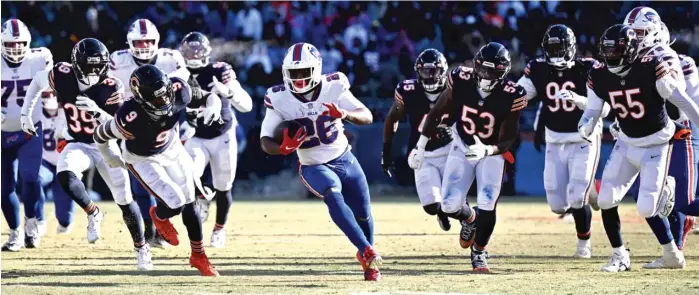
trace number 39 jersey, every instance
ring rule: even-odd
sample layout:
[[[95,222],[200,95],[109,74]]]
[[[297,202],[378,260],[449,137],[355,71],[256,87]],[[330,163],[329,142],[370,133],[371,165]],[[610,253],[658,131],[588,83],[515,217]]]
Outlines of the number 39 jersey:
[[[160,116],[154,120],[134,99],[126,101],[123,105],[117,112],[114,119],[114,123],[118,132],[126,139],[122,144],[122,149],[124,146],[127,152],[142,157],[146,157],[158,154],[167,149],[174,140],[179,140],[179,122],[185,115],[186,106],[192,101],[190,86],[186,82],[179,78],[175,77],[170,77],[174,91],[174,108],[172,114],[168,116]],[[127,159],[128,155],[125,153],[125,160],[131,163],[135,162]]]
[[[267,137],[274,138],[274,130],[283,120],[295,120],[305,127],[307,134],[306,140],[297,151],[300,163],[304,165],[316,165],[326,163],[342,155],[348,147],[348,140],[344,133],[344,127],[341,119],[335,119],[324,114],[327,109],[322,103],[335,103],[343,110],[353,110],[365,106],[349,92],[350,84],[344,73],[337,72],[323,75],[321,81],[309,98],[290,92],[283,84],[268,88],[264,100],[268,111],[262,124],[261,137]]]
[[[570,90],[584,97],[587,95],[586,84],[589,71],[598,62],[594,59],[590,58],[576,58],[572,67],[564,70],[559,70],[548,64],[544,58],[539,58],[529,62],[524,71],[524,76],[530,79],[536,90],[535,93],[528,93],[530,97],[534,94],[543,101],[543,107],[541,113],[541,117],[547,129],[559,133],[577,133],[577,123],[584,112],[571,102],[556,99],[555,96],[560,90]]]
[[[450,73],[446,86],[452,90],[452,112],[450,116],[454,119],[457,134],[466,145],[474,144],[473,136],[478,136],[484,145],[494,145],[498,143],[501,124],[511,112],[518,112],[527,106],[526,92],[523,87],[507,79],[501,83],[486,97],[482,97],[477,86],[475,77],[473,77],[473,69],[461,66],[456,68]]]
[[[437,97],[435,96],[434,100],[430,100],[427,95],[421,84],[413,79],[402,81],[396,86],[394,97],[396,102],[404,107],[407,114],[411,128],[410,138],[409,139],[408,150],[412,150],[418,141],[425,123],[427,115],[435,104]],[[429,140],[425,148],[426,151],[433,151],[445,146],[451,142],[451,138],[435,138],[436,136]],[[450,126],[449,119],[449,114],[445,114],[440,121],[440,126]]]
[[[665,106],[665,99],[658,93],[655,82],[666,75],[675,73],[673,69],[658,57],[650,56],[636,59],[625,78],[609,72],[605,64],[601,64],[590,71],[587,87],[593,90],[594,94],[612,106],[611,111],[617,119],[622,132],[630,138],[642,138],[660,131],[668,125],[669,118]]]
[[[21,131],[20,120],[22,106],[29,86],[34,76],[40,71],[50,69],[53,65],[52,53],[47,49],[42,47],[40,48],[32,48],[26,55],[24,60],[18,65],[13,67],[3,58],[0,72],[2,84],[2,109],[4,122],[2,124],[2,131],[11,132]],[[38,103],[33,111],[33,122],[38,123],[41,118],[41,105]]]
[[[72,137],[74,141],[84,143],[93,143],[93,135],[97,126],[96,122],[91,115],[84,111],[79,110],[76,105],[77,96],[86,96],[95,102],[103,110],[111,115],[115,114],[117,110],[123,102],[124,87],[119,80],[112,78],[106,78],[100,83],[81,91],[78,81],[73,71],[72,64],[62,62],[55,65],[53,69],[49,72],[48,79],[49,85],[55,92],[59,103],[65,112],[68,134]]]

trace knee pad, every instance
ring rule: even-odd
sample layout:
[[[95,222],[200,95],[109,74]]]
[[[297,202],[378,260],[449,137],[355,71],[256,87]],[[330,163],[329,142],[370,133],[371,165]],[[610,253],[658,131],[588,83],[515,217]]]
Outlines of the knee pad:
[[[639,214],[640,215],[644,218],[649,218],[653,217],[657,210],[656,209],[654,205],[646,204],[645,204],[638,202],[636,207]]]
[[[437,215],[440,211],[441,207],[440,203],[435,203],[431,204],[423,206],[424,211],[428,214],[431,215]]]
[[[556,214],[563,214],[567,212],[568,208],[551,208],[551,211]]]

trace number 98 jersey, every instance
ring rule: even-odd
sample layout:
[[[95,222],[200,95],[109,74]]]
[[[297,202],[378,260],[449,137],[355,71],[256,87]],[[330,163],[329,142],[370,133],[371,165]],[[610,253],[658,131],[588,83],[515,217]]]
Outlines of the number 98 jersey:
[[[511,112],[518,112],[527,106],[526,92],[523,87],[507,79],[494,88],[487,97],[482,97],[477,86],[472,68],[462,66],[453,69],[448,78],[447,86],[452,92],[452,117],[455,123],[456,131],[466,146],[474,144],[473,136],[478,136],[484,145],[494,145],[498,143],[501,124]]]
[[[261,137],[267,137],[274,138],[274,129],[284,120],[295,120],[305,127],[307,134],[306,140],[297,151],[301,165],[316,165],[325,163],[335,159],[343,154],[348,147],[348,140],[344,134],[344,127],[341,119],[335,119],[323,113],[328,110],[322,103],[335,103],[343,110],[353,110],[365,106],[349,92],[350,84],[344,73],[337,72],[324,75],[315,90],[309,98],[289,91],[284,85],[273,86],[267,90],[264,100],[268,110],[262,125]]]
[[[48,75],[49,86],[55,91],[59,104],[64,108],[68,133],[76,142],[87,143],[93,143],[93,135],[98,124],[89,113],[79,110],[76,105],[77,96],[85,96],[91,99],[103,110],[111,115],[115,114],[123,102],[124,90],[123,84],[119,80],[112,78],[106,78],[100,83],[88,88],[84,91],[80,90],[79,83],[73,71],[73,66],[69,63],[62,62],[55,65]]]

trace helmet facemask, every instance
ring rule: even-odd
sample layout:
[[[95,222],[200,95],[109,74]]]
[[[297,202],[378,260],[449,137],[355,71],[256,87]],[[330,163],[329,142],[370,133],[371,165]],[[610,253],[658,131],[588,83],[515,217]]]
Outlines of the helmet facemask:
[[[445,84],[446,80],[446,70],[444,67],[438,66],[432,63],[427,63],[416,66],[416,71],[418,76],[418,80],[426,91],[431,93],[439,91]]]
[[[569,44],[563,40],[557,37],[551,37],[542,44],[545,57],[548,64],[555,67],[559,69],[564,69],[569,68],[572,66],[576,51],[574,41]]]
[[[186,41],[181,44],[179,51],[182,53],[185,63],[188,68],[195,69],[205,67],[209,64],[210,60],[210,54],[212,50],[211,46],[206,46],[198,41],[194,41],[186,42]]]
[[[132,40],[130,46],[131,52],[135,58],[142,60],[149,60],[155,57],[158,48],[157,45],[157,40],[153,39],[141,39],[137,40]]]
[[[492,92],[495,87],[501,82],[503,81],[506,75],[509,71],[509,67],[505,68],[501,65],[497,66],[503,68],[496,68],[495,64],[491,62],[485,61],[482,62],[478,60],[475,64],[475,75],[478,86],[478,88],[485,92]]]
[[[314,67],[294,68],[289,68],[283,67],[283,76],[286,83],[289,87],[292,92],[301,94],[306,93],[313,89],[318,83],[320,81],[315,77],[320,75],[314,71],[318,70]]]
[[[628,71],[638,55],[637,51],[631,46],[617,46],[616,40],[602,40],[602,43],[600,47],[599,58],[605,62],[609,71],[615,74],[623,76]]]
[[[19,63],[23,61],[26,55],[29,50],[29,46],[28,42],[22,41],[16,41],[12,42],[2,42],[2,55],[9,61],[15,63]]]

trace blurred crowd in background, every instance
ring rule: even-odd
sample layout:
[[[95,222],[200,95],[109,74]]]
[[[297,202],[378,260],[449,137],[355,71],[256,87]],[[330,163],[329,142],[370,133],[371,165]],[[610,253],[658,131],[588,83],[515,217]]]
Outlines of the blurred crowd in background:
[[[609,25],[622,22],[626,14],[634,7],[641,5],[649,6],[658,11],[676,41],[673,47],[680,53],[699,58],[699,2],[634,2],[534,1],[462,2],[333,2],[318,1],[300,2],[67,2],[4,2],[2,8],[2,21],[12,16],[21,19],[30,27],[32,34],[32,47],[45,46],[53,52],[55,61],[67,61],[74,43],[85,37],[99,38],[111,51],[126,48],[126,31],[135,18],[148,18],[160,29],[160,47],[177,48],[183,36],[192,31],[201,31],[212,40],[214,59],[232,64],[241,82],[257,103],[252,115],[242,115],[240,121],[248,135],[248,149],[257,145],[256,131],[263,115],[262,100],[267,87],[281,83],[281,62],[287,48],[297,42],[311,43],[319,49],[323,58],[323,72],[343,71],[350,78],[353,93],[372,109],[376,124],[381,124],[392,101],[395,85],[401,80],[414,77],[413,66],[416,55],[426,48],[435,48],[443,52],[452,66],[469,62],[480,47],[490,41],[500,42],[510,49],[513,62],[511,78],[518,79],[529,59],[541,54],[540,43],[546,29],[550,24],[563,23],[572,28],[577,36],[579,55],[595,57],[598,37]],[[257,166],[261,151],[249,151],[252,156],[241,160],[241,177],[248,178],[249,165]],[[522,131],[531,131],[537,105],[533,104],[522,119]],[[270,171],[255,171],[259,175],[272,174],[290,163],[264,168]]]

